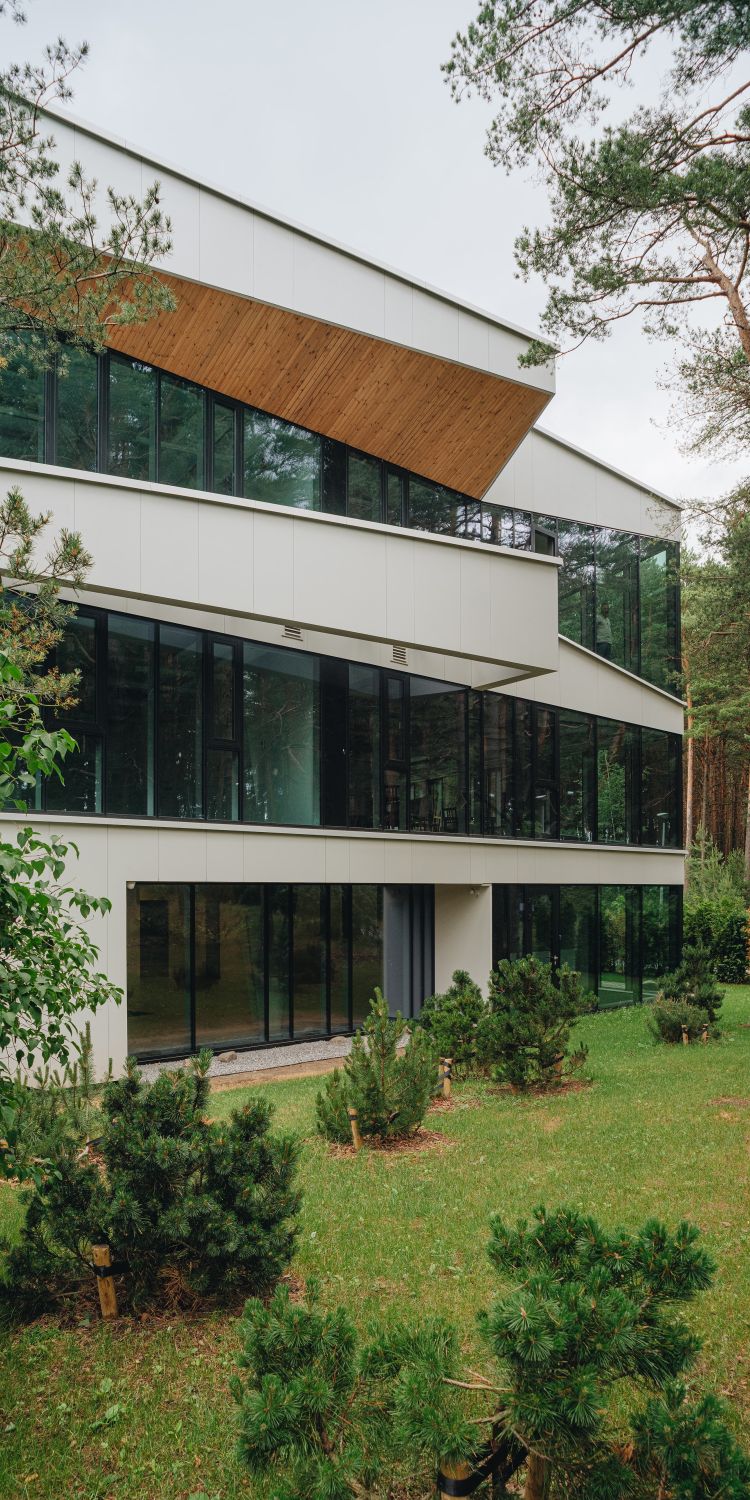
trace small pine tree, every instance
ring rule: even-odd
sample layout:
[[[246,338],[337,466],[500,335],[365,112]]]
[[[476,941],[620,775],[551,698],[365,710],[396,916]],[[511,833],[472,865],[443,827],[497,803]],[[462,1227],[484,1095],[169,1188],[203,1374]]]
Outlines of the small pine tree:
[[[453,1433],[452,1450],[459,1431],[485,1431],[495,1452],[512,1443],[521,1443],[524,1500],[692,1500],[747,1500],[750,1465],[730,1433],[722,1405],[709,1395],[688,1401],[679,1380],[695,1361],[700,1342],[675,1311],[711,1284],[714,1264],[698,1243],[698,1229],[682,1223],[673,1234],[653,1220],[637,1231],[607,1233],[593,1219],[565,1206],[549,1213],[540,1206],[531,1219],[511,1226],[494,1217],[488,1255],[506,1285],[487,1313],[479,1316],[480,1334],[494,1364],[487,1375],[473,1369],[457,1382],[453,1373],[443,1380],[443,1414],[432,1408],[426,1428],[417,1390],[413,1390],[412,1422],[424,1443],[440,1443],[441,1432]],[[623,1396],[630,1407],[645,1393],[647,1398],[631,1417],[630,1441],[622,1441]],[[468,1443],[462,1455],[470,1464],[474,1453]],[[466,1410],[467,1391],[474,1404],[473,1417]]]
[[[533,1086],[551,1087],[560,1082],[566,1065],[569,1071],[585,1062],[587,1051],[583,1046],[571,1055],[568,1051],[571,1030],[577,1018],[596,1009],[596,998],[583,990],[580,974],[564,966],[558,971],[532,957],[516,961],[502,960],[490,976],[487,1012],[479,1022],[477,1044],[479,1059],[493,1071],[495,1077],[521,1089]]]
[[[88,1246],[109,1243],[115,1260],[124,1265],[124,1289],[131,1306],[139,1307],[158,1298],[166,1275],[176,1295],[227,1297],[238,1291],[268,1292],[288,1263],[295,1242],[300,1196],[294,1185],[298,1148],[294,1138],[270,1134],[271,1107],[261,1099],[233,1113],[227,1122],[210,1123],[206,1118],[210,1053],[205,1052],[186,1070],[164,1073],[148,1085],[131,1059],[124,1079],[106,1084],[102,1099],[103,1127],[98,1149],[103,1167],[80,1155],[77,1143],[62,1142],[51,1171],[26,1194],[27,1212],[20,1242],[7,1255],[4,1298],[21,1313],[41,1307],[80,1286],[90,1264]]]
[[[478,1068],[477,1041],[479,1023],[486,1012],[487,1006],[479,987],[465,971],[458,970],[453,973],[451,984],[444,994],[435,994],[425,999],[417,1022],[428,1034],[439,1057],[451,1057],[456,1069],[468,1074]]]
[[[239,1455],[258,1483],[258,1492],[272,1500],[351,1500],[351,1496],[381,1494],[378,1482],[381,1478],[389,1491],[397,1468],[420,1477],[426,1493],[434,1445],[434,1420],[443,1418],[442,1382],[457,1370],[458,1342],[452,1330],[440,1320],[426,1320],[415,1330],[399,1324],[378,1329],[369,1342],[362,1342],[347,1311],[341,1306],[328,1313],[318,1310],[316,1286],[309,1284],[305,1304],[292,1304],[287,1288],[279,1286],[269,1306],[255,1299],[247,1303],[241,1328],[243,1349],[237,1361],[245,1374],[232,1380],[232,1392],[240,1409]],[[458,1433],[441,1431],[441,1440],[466,1445],[469,1434],[460,1419]],[[423,1420],[420,1434],[414,1434],[411,1417],[416,1404]]]
[[[357,1108],[360,1133],[382,1139],[409,1135],[420,1125],[437,1087],[436,1057],[426,1033],[415,1026],[404,1050],[399,1052],[399,1044],[410,1029],[400,1014],[390,1018],[387,1003],[377,987],[370,1003],[370,1014],[356,1034],[342,1071],[337,1069],[330,1075],[316,1101],[317,1129],[330,1140],[346,1144],[351,1138],[348,1108]]]
[[[653,1002],[647,1022],[649,1031],[655,1040],[671,1044],[681,1043],[683,1039],[683,1026],[689,1041],[700,1039],[703,1033],[703,1027],[709,1025],[705,1011],[687,1002],[659,997]]]
[[[716,967],[709,949],[702,942],[695,945],[684,949],[681,963],[674,972],[666,975],[660,980],[660,992],[664,999],[694,1006],[703,1011],[708,1022],[713,1025],[717,1018],[725,993],[717,984]]]

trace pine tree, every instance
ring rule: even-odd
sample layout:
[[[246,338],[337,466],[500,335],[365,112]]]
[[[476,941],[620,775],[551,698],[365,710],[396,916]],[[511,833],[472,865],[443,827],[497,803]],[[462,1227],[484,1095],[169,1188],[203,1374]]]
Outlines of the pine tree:
[[[697,943],[684,949],[681,963],[673,973],[664,976],[660,982],[660,988],[665,1000],[688,1004],[702,1011],[706,1020],[713,1025],[721,1008],[724,992],[716,983],[716,968],[710,952],[704,944]]]
[[[205,1052],[188,1069],[162,1073],[153,1084],[145,1083],[132,1060],[123,1079],[106,1084],[102,1100],[103,1129],[97,1145],[103,1168],[80,1155],[77,1143],[61,1140],[49,1173],[26,1196],[27,1214],[20,1242],[7,1256],[4,1296],[21,1312],[39,1307],[80,1285],[90,1271],[89,1246],[106,1242],[124,1271],[124,1291],[132,1307],[158,1300],[166,1273],[177,1296],[183,1293],[190,1299],[270,1290],[291,1258],[301,1197],[294,1183],[299,1148],[293,1137],[270,1134],[271,1107],[262,1098],[233,1112],[226,1122],[207,1121],[209,1053]]]
[[[463,1072],[470,1072],[478,1067],[477,1048],[478,1026],[487,1009],[487,1005],[478,986],[466,971],[458,970],[453,973],[451,984],[444,994],[435,994],[424,1000],[418,1019],[418,1025],[427,1032],[439,1057],[451,1057],[455,1068]]]
[[[580,974],[564,966],[558,971],[530,956],[517,961],[502,960],[490,976],[488,1011],[479,1022],[477,1047],[480,1060],[492,1069],[495,1076],[519,1088],[537,1085],[548,1087],[560,1082],[566,1062],[569,1071],[583,1062],[587,1054],[583,1046],[574,1054],[567,1053],[572,1026],[578,1018],[596,1008],[596,998],[583,990]]]
[[[243,1349],[238,1362],[246,1374],[233,1380],[232,1392],[240,1408],[239,1454],[268,1500],[350,1500],[354,1496],[390,1493],[397,1468],[422,1478],[426,1493],[436,1443],[466,1447],[470,1431],[459,1417],[456,1430],[435,1425],[444,1422],[443,1382],[457,1369],[458,1342],[453,1331],[440,1320],[426,1320],[416,1329],[398,1323],[380,1327],[368,1342],[361,1340],[347,1311],[342,1306],[326,1313],[317,1307],[317,1288],[310,1284],[305,1304],[292,1304],[287,1287],[278,1288],[269,1306],[256,1299],[247,1302],[241,1329]],[[420,1431],[414,1431],[413,1411],[420,1411]]]
[[[315,1100],[318,1131],[331,1140],[346,1143],[352,1138],[348,1110],[356,1107],[361,1135],[383,1139],[411,1134],[419,1125],[437,1088],[436,1056],[425,1032],[414,1026],[406,1047],[400,1051],[399,1045],[410,1030],[401,1014],[390,1018],[387,1002],[377,987],[370,1003],[370,1014],[356,1034],[342,1072],[336,1068]]]

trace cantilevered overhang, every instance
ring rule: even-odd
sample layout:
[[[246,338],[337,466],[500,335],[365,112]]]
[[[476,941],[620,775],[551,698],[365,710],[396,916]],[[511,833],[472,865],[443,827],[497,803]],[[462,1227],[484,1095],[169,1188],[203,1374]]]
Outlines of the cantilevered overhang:
[[[179,307],[147,324],[112,331],[112,347],[411,470],[477,498],[484,493],[539,416],[554,392],[554,367],[523,368],[518,364],[533,335],[509,322],[213,184],[209,184],[67,114],[45,111],[63,178],[75,161],[96,179],[95,206],[100,225],[108,224],[112,213],[104,183],[138,196],[158,180],[160,201],[172,224],[172,250],[159,271],[175,290]]]
[[[551,391],[264,302],[173,276],[163,277],[176,297],[176,312],[161,314],[145,325],[115,329],[108,340],[111,347],[386,460],[479,499],[550,400]]]

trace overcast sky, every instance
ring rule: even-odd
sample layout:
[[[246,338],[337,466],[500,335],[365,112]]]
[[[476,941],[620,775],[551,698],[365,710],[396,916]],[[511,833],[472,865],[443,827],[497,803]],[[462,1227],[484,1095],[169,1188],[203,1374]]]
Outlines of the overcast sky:
[[[91,57],[74,81],[72,113],[192,173],[532,330],[536,327],[545,291],[514,278],[513,239],[525,223],[544,220],[545,192],[521,176],[507,177],[487,161],[483,151],[488,109],[476,101],[455,105],[439,71],[455,31],[475,14],[476,0],[225,0],[129,0],[127,6],[95,0],[28,0],[28,24],[21,29],[0,18],[4,57],[33,58],[61,31],[69,43],[87,39]],[[675,497],[722,492],[734,475],[728,467],[685,459],[669,429],[670,398],[656,384],[670,351],[645,340],[634,318],[619,325],[609,340],[571,355],[559,364],[556,396],[544,416],[544,426]]]

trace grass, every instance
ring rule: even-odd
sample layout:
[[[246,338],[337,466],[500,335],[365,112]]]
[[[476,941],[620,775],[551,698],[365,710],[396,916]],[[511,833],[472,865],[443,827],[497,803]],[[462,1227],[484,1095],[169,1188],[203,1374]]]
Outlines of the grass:
[[[750,1444],[750,1275],[748,1203],[750,1163],[750,987],[727,991],[722,1041],[706,1046],[659,1048],[648,1038],[645,1009],[625,1010],[585,1019],[577,1034],[589,1045],[590,1090],[525,1101],[471,1083],[458,1086],[454,1110],[429,1120],[447,1138],[440,1151],[334,1159],[314,1134],[314,1099],[322,1081],[317,1077],[265,1086],[280,1123],[304,1137],[302,1232],[293,1271],[302,1278],[317,1277],[326,1303],[345,1302],[363,1325],[376,1310],[418,1316],[425,1307],[458,1320],[471,1347],[476,1312],[491,1296],[492,1278],[485,1254],[488,1216],[495,1209],[512,1218],[539,1203],[572,1202],[610,1226],[638,1224],[653,1214],[672,1222],[688,1217],[700,1226],[719,1267],[714,1288],[691,1310],[692,1322],[705,1340],[700,1376],[734,1402],[745,1439]],[[224,1500],[257,1495],[234,1459],[235,1409],[227,1388],[237,1347],[236,1319],[215,1315],[199,1318],[155,1318],[104,1325],[93,1319],[64,1330],[48,1319],[6,1336],[0,1348],[0,1496],[20,1500],[155,1500]],[[19,1222],[17,1196],[0,1187],[0,1229],[12,1234]],[[224,1116],[253,1090],[215,1094],[213,1112]]]

